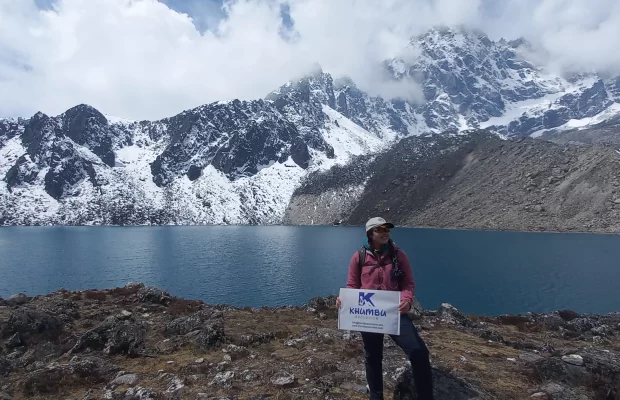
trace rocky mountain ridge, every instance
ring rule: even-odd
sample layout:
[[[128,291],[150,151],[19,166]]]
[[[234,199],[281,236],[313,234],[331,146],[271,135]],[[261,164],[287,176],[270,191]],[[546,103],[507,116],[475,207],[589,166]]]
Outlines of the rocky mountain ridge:
[[[482,33],[457,29],[434,29],[414,40],[402,56],[385,62],[386,72],[405,88],[414,83],[421,85],[425,101],[422,105],[410,99],[385,99],[367,94],[346,77],[335,79],[319,67],[298,81],[286,84],[259,100],[214,102],[159,121],[123,121],[108,117],[92,107],[80,104],[53,118],[40,112],[28,119],[0,119],[0,172],[5,184],[0,185],[0,225],[63,224],[264,224],[281,223],[292,195],[309,173],[345,166],[355,155],[372,159],[377,152],[393,146],[396,152],[402,138],[434,133],[436,138],[483,127],[504,137],[560,135],[577,127],[613,121],[620,117],[620,77],[612,79],[586,75],[566,79],[551,75],[522,58],[523,42],[492,41]]]
[[[381,215],[401,226],[477,229],[535,231],[542,230],[565,231],[620,232],[620,180],[616,174],[620,163],[620,154],[614,147],[561,144],[529,138],[503,140],[488,131],[473,131],[465,135],[416,137],[404,138],[398,145],[370,160],[359,160],[344,167],[311,174],[294,193],[285,214],[284,222],[292,225],[329,224],[363,225],[369,215]]]

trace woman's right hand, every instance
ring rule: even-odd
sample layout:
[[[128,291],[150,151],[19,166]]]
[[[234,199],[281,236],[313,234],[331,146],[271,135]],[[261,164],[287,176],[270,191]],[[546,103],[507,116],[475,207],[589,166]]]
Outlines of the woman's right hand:
[[[337,297],[336,302],[336,307],[339,309],[341,306],[341,302],[339,297]]]

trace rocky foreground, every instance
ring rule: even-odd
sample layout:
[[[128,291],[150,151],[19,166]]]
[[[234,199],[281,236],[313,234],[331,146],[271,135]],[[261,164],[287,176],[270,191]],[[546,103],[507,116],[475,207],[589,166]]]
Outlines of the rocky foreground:
[[[162,290],[137,283],[109,290],[73,292],[63,290],[32,298],[20,294],[0,303],[0,399],[362,399],[366,398],[362,341],[358,333],[337,330],[334,298],[314,298],[302,307],[244,309],[177,298]],[[434,311],[419,310],[411,314],[431,352],[437,399],[620,399],[620,313],[604,315],[580,315],[567,310],[552,313],[483,317],[467,316],[447,303]],[[409,367],[400,349],[386,337],[384,357],[386,398],[415,399]]]

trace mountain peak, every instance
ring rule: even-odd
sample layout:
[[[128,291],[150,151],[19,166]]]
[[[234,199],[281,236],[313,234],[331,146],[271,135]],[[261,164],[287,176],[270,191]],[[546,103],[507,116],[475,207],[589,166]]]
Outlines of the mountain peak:
[[[107,118],[99,111],[95,108],[89,105],[85,104],[80,104],[69,109],[62,114],[63,120],[67,123],[71,124],[78,120],[82,121],[79,123],[84,123],[83,121],[87,119],[92,118],[98,123],[102,125],[107,125],[108,123]]]
[[[484,32],[480,30],[469,28],[462,26],[448,26],[440,25],[432,28],[423,34],[415,37],[411,40],[410,44],[421,44],[425,43],[428,45],[451,45],[461,47],[468,45],[480,43],[488,46],[493,43]]]

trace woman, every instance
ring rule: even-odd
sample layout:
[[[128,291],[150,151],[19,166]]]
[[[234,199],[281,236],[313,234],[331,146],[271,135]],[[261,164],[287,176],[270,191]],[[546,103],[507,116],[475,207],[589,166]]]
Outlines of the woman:
[[[401,302],[399,306],[400,316],[400,335],[390,335],[393,340],[405,353],[411,361],[413,376],[419,400],[433,400],[432,375],[428,350],[412,322],[407,315],[413,301],[415,284],[413,278],[411,266],[405,253],[395,245],[390,236],[390,232],[394,225],[386,222],[383,218],[377,217],[369,220],[366,224],[367,244],[359,251],[354,254],[349,265],[347,288],[382,290],[399,290],[401,294]],[[383,352],[383,334],[365,332],[361,332],[364,345],[366,377],[371,400],[383,400],[383,370],[382,366]],[[338,297],[335,304],[340,309],[341,303]],[[363,261],[360,265],[360,254],[365,254]]]

